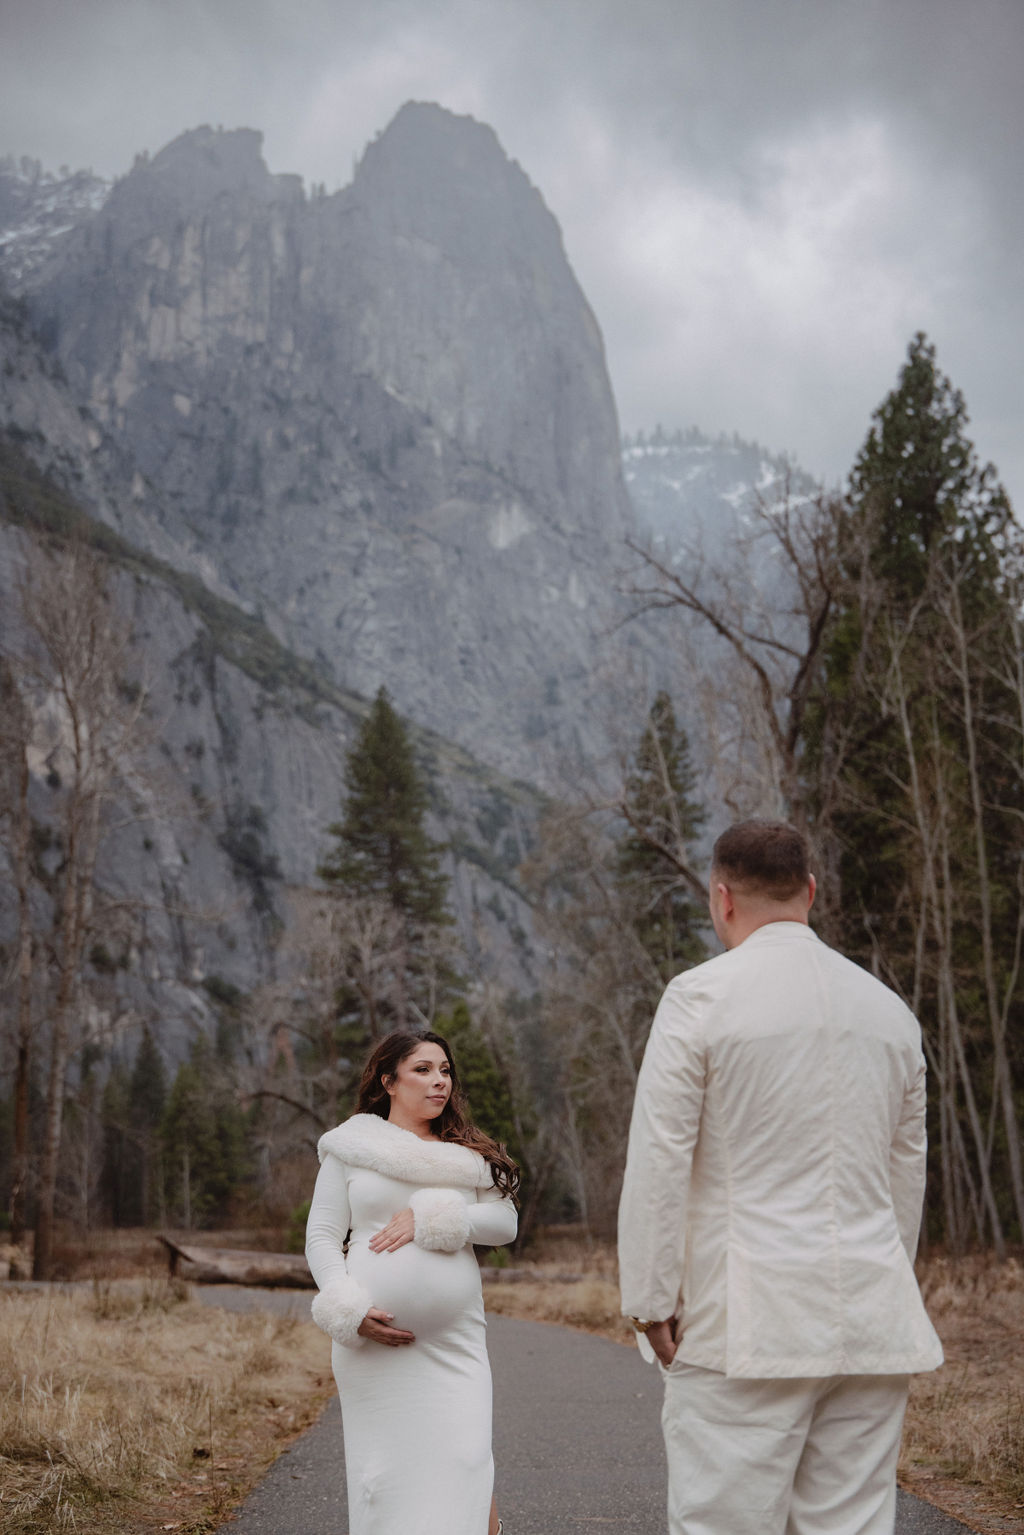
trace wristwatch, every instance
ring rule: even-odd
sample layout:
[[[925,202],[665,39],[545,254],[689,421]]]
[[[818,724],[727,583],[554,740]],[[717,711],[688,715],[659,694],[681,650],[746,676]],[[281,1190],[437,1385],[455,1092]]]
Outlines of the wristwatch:
[[[644,1320],[630,1315],[629,1320],[636,1331],[641,1334],[646,1334],[651,1327],[657,1325],[656,1321],[648,1320]]]

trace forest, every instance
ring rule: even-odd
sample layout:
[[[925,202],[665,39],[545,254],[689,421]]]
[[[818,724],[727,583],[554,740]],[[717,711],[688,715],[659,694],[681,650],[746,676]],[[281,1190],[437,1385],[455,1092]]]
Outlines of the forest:
[[[643,729],[572,795],[550,800],[515,877],[530,906],[542,965],[535,992],[506,993],[470,969],[450,916],[444,846],[429,836],[429,790],[409,732],[384,687],[370,705],[348,757],[336,821],[325,827],[317,883],[266,900],[275,978],[245,991],[213,974],[202,981],[218,1023],[171,1072],[161,1054],[158,1019],[144,1020],[131,1053],[90,1026],[144,919],[129,890],[104,888],[96,869],[120,794],[143,773],[155,746],[144,686],[127,679],[132,627],[112,597],[105,553],[58,533],[29,546],[18,589],[20,645],[0,647],[0,851],[17,915],[16,937],[0,954],[0,1217],[12,1249],[31,1252],[34,1277],[59,1275],[63,1229],[275,1226],[299,1245],[318,1135],[349,1113],[369,1044],[396,1025],[436,1029],[452,1041],[473,1115],[523,1165],[522,1243],[543,1224],[570,1222],[597,1238],[612,1232],[633,1088],[657,999],[670,977],[714,952],[706,911],[708,831],[747,814],[785,816],[809,833],[820,884],[813,920],[821,936],[892,985],[921,1019],[929,1070],[930,1166],[924,1241],[954,1254],[1024,1241],[1024,1177],[1019,1124],[1024,1092],[1024,540],[994,469],[977,459],[962,398],[918,334],[891,391],[875,412],[843,492],[751,499],[737,535],[715,555],[688,560],[657,542],[630,538],[622,595],[678,656],[679,686],[655,690]],[[265,889],[258,810],[229,827],[233,856]],[[32,816],[30,782],[42,770],[53,793],[53,823]]]

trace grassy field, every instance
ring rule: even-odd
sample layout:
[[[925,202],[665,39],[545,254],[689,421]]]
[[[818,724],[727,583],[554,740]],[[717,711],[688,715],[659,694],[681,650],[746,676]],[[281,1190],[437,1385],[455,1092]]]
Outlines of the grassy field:
[[[213,1529],[296,1434],[313,1421],[333,1387],[322,1335],[311,1324],[260,1313],[236,1314],[202,1306],[181,1283],[145,1278],[126,1281],[98,1280],[71,1290],[22,1291],[0,1287],[0,1527],[8,1535],[76,1530],[81,1535],[172,1530],[194,1535]]]
[[[1015,1259],[998,1265],[981,1257],[958,1260],[934,1259],[920,1266],[922,1288],[932,1320],[943,1341],[946,1362],[939,1371],[913,1379],[905,1431],[901,1472],[905,1486],[983,1531],[1024,1530],[1024,1267]]]
[[[310,1323],[205,1307],[161,1273],[162,1253],[150,1234],[99,1235],[77,1252],[66,1249],[66,1270],[90,1281],[70,1289],[26,1290],[0,1285],[0,1526],[7,1535],[75,1531],[82,1535],[144,1535],[160,1529],[198,1535],[216,1528],[285,1446],[314,1419],[333,1389],[324,1337]],[[948,1358],[941,1370],[913,1381],[901,1463],[901,1483],[986,1535],[1024,1532],[1024,1269],[1018,1261],[934,1259],[920,1266],[921,1285]],[[632,1331],[619,1315],[614,1252],[601,1244],[584,1245],[575,1236],[554,1234],[485,1284],[486,1307],[497,1313],[583,1328],[632,1346]],[[246,1245],[264,1245],[258,1233],[245,1233]],[[215,1240],[238,1243],[240,1235],[223,1233]]]

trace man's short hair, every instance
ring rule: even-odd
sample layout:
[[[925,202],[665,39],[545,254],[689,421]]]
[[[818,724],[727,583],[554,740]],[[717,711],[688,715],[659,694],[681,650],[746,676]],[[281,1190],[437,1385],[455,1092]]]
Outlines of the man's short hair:
[[[753,893],[776,901],[787,901],[807,887],[810,878],[809,849],[806,837],[786,822],[752,819],[733,825],[717,839],[712,852],[712,874],[720,876],[724,883],[745,893]]]

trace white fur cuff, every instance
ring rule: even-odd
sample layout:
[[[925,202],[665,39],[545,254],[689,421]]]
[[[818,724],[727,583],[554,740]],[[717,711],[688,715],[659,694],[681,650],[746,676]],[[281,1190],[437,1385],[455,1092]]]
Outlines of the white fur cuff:
[[[470,1234],[470,1225],[467,1202],[457,1189],[441,1188],[422,1188],[413,1193],[409,1202],[414,1218],[414,1241],[421,1248],[432,1251],[456,1252],[466,1245]]]
[[[340,1344],[350,1347],[361,1347],[366,1340],[358,1335],[358,1329],[372,1303],[360,1284],[349,1274],[331,1281],[313,1299],[311,1309],[312,1318],[318,1326]]]

